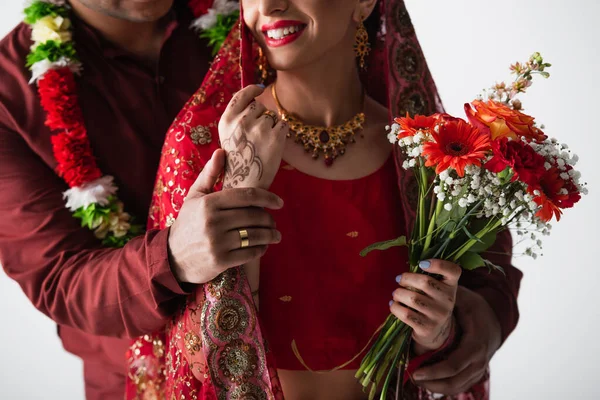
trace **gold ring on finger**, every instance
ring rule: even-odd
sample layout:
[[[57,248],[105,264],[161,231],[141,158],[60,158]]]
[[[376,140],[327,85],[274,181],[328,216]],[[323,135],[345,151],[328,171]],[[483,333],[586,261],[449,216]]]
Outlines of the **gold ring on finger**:
[[[241,243],[240,248],[245,248],[249,247],[249,238],[248,231],[245,229],[240,229],[238,230],[240,237]]]
[[[273,127],[274,126],[278,123],[278,117],[276,113],[270,110],[267,110],[263,112],[263,115],[267,116],[272,119],[273,123]]]

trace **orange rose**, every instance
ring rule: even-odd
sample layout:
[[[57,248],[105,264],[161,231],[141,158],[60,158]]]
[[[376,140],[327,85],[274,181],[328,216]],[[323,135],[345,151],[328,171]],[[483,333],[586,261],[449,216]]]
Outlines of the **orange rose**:
[[[504,104],[489,100],[485,102],[479,100],[475,100],[470,104],[465,104],[465,111],[470,122],[475,126],[483,130],[489,130],[492,140],[504,137],[515,139],[519,139],[524,136],[528,141],[542,141],[546,139],[546,135],[541,130],[534,126],[534,118],[523,113],[517,110],[512,109]]]

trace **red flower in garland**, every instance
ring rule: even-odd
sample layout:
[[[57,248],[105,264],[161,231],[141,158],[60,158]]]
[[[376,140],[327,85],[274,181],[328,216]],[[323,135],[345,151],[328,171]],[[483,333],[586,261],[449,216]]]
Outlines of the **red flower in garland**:
[[[54,155],[58,164],[56,168],[57,173],[65,180],[70,187],[78,187],[90,182],[101,177],[102,173],[97,166],[95,158],[93,157],[91,147],[86,135],[84,127],[80,127],[68,132],[64,131],[51,137]]]
[[[570,179],[566,180],[560,177],[561,171],[554,165],[542,175],[537,188],[539,195],[535,195],[534,200],[541,208],[536,214],[542,221],[549,222],[554,215],[557,221],[560,221],[563,209],[571,207],[580,200],[581,196],[574,182]],[[534,188],[529,187],[529,192],[534,195]]]
[[[38,89],[42,106],[47,113],[46,125],[52,130],[59,130],[59,133],[51,137],[54,155],[57,162],[56,171],[67,183],[71,187],[81,186],[101,177],[102,173],[97,166],[88,138],[77,96],[75,78],[68,67],[54,70],[49,70],[38,83]]]
[[[188,6],[192,12],[195,18],[197,18],[207,13],[209,8],[213,7],[214,0],[189,0],[188,2]]]
[[[79,104],[74,76],[69,67],[47,71],[44,76],[38,83],[38,91],[43,109],[47,112],[46,125],[53,130],[60,130],[71,129],[75,127],[83,125],[83,118]]]
[[[485,167],[492,172],[497,173],[503,171],[506,167],[510,167],[514,172],[513,181],[518,179],[530,186],[537,186],[540,179],[546,170],[544,166],[546,160],[529,145],[520,141],[513,140],[509,140],[505,137],[492,142],[493,158],[486,163]]]
[[[452,121],[439,125],[439,133],[434,130],[430,130],[435,142],[428,142],[423,145],[423,154],[427,159],[425,166],[435,166],[437,175],[438,174],[450,167],[456,170],[460,177],[464,177],[464,168],[468,165],[474,165],[481,166],[482,162],[490,148],[490,137],[462,120]]]
[[[400,125],[400,130],[397,137],[400,139],[409,136],[413,136],[420,130],[428,130],[432,129],[437,122],[436,116],[427,116],[417,115],[413,118],[410,117],[408,113],[407,113],[406,117],[400,118],[396,118],[394,121]]]

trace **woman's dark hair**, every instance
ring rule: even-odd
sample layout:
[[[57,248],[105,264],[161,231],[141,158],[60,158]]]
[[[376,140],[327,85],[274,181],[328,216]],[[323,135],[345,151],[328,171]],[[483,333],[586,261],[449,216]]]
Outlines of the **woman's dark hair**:
[[[379,2],[375,7],[370,15],[364,22],[365,28],[369,36],[369,42],[372,48],[374,48],[378,39],[379,34],[381,29],[381,12]]]

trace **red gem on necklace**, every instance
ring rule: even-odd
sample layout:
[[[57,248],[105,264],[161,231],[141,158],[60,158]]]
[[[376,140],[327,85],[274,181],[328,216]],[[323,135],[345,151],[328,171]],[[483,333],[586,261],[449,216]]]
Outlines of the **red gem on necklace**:
[[[319,139],[322,143],[327,143],[330,139],[330,137],[327,131],[324,130],[320,132]]]

